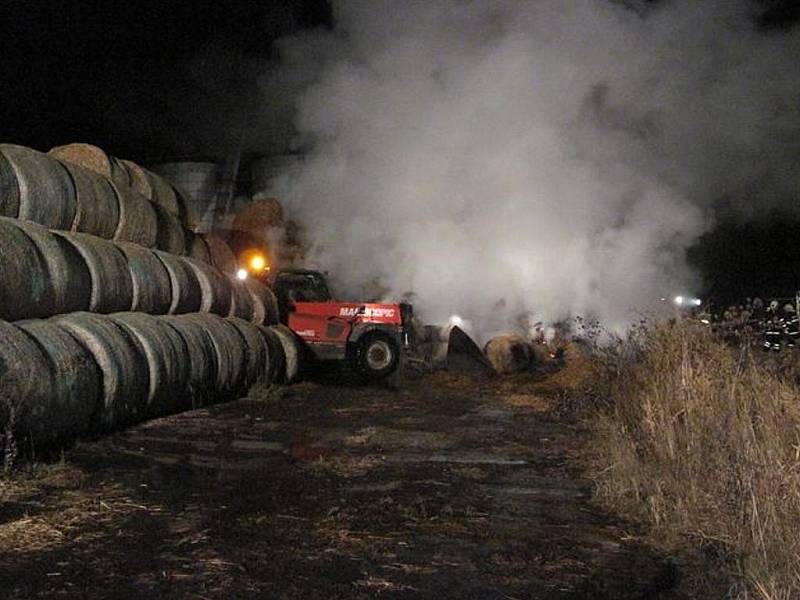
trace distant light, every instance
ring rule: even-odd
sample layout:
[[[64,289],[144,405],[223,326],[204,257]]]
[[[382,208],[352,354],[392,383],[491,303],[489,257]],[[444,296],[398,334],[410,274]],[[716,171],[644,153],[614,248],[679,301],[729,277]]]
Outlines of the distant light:
[[[453,326],[462,327],[464,326],[464,321],[460,316],[456,315],[452,315],[449,319],[448,321],[449,325]]]
[[[261,271],[265,269],[266,265],[266,261],[264,257],[260,255],[254,255],[250,260],[250,266],[252,270],[257,271]]]
[[[240,280],[246,280],[248,277],[248,273],[246,269],[242,268],[239,268],[236,274],[236,277]]]
[[[699,306],[702,304],[702,300],[698,298],[694,298],[693,300],[692,298],[692,304],[695,306]]]
[[[701,319],[700,322],[704,324],[710,324],[710,321],[707,319]]]
[[[684,301],[684,297],[682,296],[676,296],[674,299],[674,303],[679,306],[683,305]]]

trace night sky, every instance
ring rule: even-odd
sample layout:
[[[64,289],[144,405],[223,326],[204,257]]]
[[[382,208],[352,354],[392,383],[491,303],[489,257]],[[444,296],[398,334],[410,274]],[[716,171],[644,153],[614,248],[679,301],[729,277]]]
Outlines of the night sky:
[[[188,155],[210,155],[209,140],[196,133],[198,122],[221,118],[240,109],[255,90],[253,65],[265,64],[275,57],[274,40],[305,27],[329,27],[332,22],[331,6],[326,0],[252,1],[201,3],[130,0],[125,1],[3,0],[0,6],[0,79],[4,88],[0,97],[0,141],[27,145],[41,150],[78,140],[99,145],[110,153],[147,163]],[[800,285],[800,226],[795,217],[776,214],[750,226],[723,222],[691,251],[691,260],[702,270],[710,293],[722,299],[756,295],[789,295]],[[790,29],[800,20],[800,3],[792,0],[762,1],[761,28]],[[216,65],[231,65],[217,88],[204,90],[186,73],[198,56],[221,58]]]

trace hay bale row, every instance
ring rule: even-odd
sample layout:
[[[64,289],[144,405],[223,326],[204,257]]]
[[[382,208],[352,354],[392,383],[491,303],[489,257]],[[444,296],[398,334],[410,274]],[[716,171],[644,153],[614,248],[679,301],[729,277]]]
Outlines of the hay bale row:
[[[46,154],[25,147],[0,143],[0,216],[30,220],[49,228],[86,233],[107,239],[130,242],[176,254],[192,256],[215,266],[227,274],[234,274],[237,268],[236,259],[226,242],[217,236],[198,237],[191,232],[193,221],[188,212],[186,200],[174,187],[161,177],[134,163],[108,156],[101,149],[85,144],[73,144],[54,148]]]
[[[208,312],[224,316],[234,315],[257,324],[275,324],[278,320],[274,293],[257,281],[235,282],[210,265],[196,260],[146,248],[130,243],[109,241],[88,234],[48,230],[34,223],[0,217],[0,318],[13,321],[29,318],[41,318],[69,312],[85,311],[104,314],[123,311],[134,311],[155,314],[180,314],[196,312]]]
[[[131,312],[102,315],[80,312],[43,320],[30,320],[12,324],[0,320],[0,385],[5,401],[0,403],[0,430],[4,430],[10,418],[16,434],[40,444],[72,440],[85,434],[108,431],[147,419],[177,412],[202,404],[237,397],[255,383],[284,381],[288,377],[278,368],[284,363],[282,345],[275,344],[273,331],[238,319],[205,314],[159,317]]]

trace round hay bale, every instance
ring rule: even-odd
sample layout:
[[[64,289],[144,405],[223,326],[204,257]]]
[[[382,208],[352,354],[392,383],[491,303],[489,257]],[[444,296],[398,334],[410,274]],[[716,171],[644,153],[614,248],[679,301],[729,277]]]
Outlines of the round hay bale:
[[[25,147],[7,144],[1,144],[0,151],[12,167],[17,179],[19,198],[18,218],[35,222],[54,229],[71,229],[76,213],[76,192],[71,179],[65,168],[55,159],[47,155]]]
[[[65,440],[85,432],[89,424],[89,418],[97,405],[98,394],[91,387],[100,381],[96,365],[85,361],[80,347],[74,347],[74,340],[64,339],[51,333],[39,335],[26,324],[25,330],[5,321],[0,324],[0,430],[4,430],[12,418],[11,429],[18,438],[30,441],[36,445]]]
[[[39,225],[28,222],[18,222],[18,226],[34,243],[38,252],[43,258],[47,267],[49,295],[47,302],[47,316],[63,313],[89,310],[91,305],[92,281],[90,272],[84,259],[75,247],[65,239]]]
[[[156,248],[160,250],[174,254],[181,255],[186,254],[186,240],[183,226],[177,218],[169,213],[161,206],[157,204],[153,204],[157,220]]]
[[[94,172],[74,164],[63,162],[62,164],[69,174],[76,189],[76,214],[72,227],[73,231],[91,234],[106,239],[112,239],[119,225],[120,214],[119,201],[110,181],[104,177]]]
[[[506,374],[524,371],[531,366],[534,354],[533,344],[521,336],[509,334],[494,337],[486,344],[484,352],[495,371],[501,374]]]
[[[44,256],[39,252],[34,242],[19,226],[19,221],[0,216],[0,318],[11,321],[27,318],[44,317],[53,315],[52,290],[48,266]]]
[[[211,263],[211,256],[209,248],[206,241],[203,236],[192,232],[187,232],[186,255],[193,258],[209,264]]]
[[[127,177],[131,187],[136,191],[149,200],[154,200],[154,193],[148,177],[144,169],[133,161],[122,159],[117,162],[127,173]]]
[[[226,275],[234,275],[238,269],[238,265],[234,253],[226,242],[222,238],[212,233],[200,235],[205,241],[209,250],[210,263]]]
[[[200,311],[203,295],[195,270],[181,257],[158,251],[153,251],[165,267],[169,275],[171,291],[171,302],[168,314],[181,314]]]
[[[234,277],[230,277],[231,293],[231,303],[229,316],[238,317],[252,323],[263,324],[263,314],[256,315],[254,299],[244,281]],[[257,321],[257,317],[261,319]]]
[[[114,183],[113,185],[119,204],[119,210],[120,214],[118,226],[114,234],[115,240],[132,242],[147,247],[155,247],[157,237],[157,219],[156,212],[151,202],[130,187]]]
[[[283,225],[283,210],[279,201],[273,197],[267,199],[255,200],[246,204],[235,217],[232,224],[232,229],[250,232],[262,237],[268,229]]]
[[[269,367],[266,380],[270,383],[277,383],[281,384],[286,382],[286,357],[283,345],[278,335],[271,327],[256,325],[256,327],[263,337],[269,349]]]
[[[170,185],[175,195],[177,201],[179,213],[179,219],[185,227],[192,229],[197,226],[197,217],[191,207],[192,203],[191,203],[189,194],[184,191],[177,185],[170,183]]]
[[[110,157],[101,149],[93,145],[82,143],[73,143],[71,144],[55,147],[48,151],[48,155],[52,156],[61,161],[77,165],[110,179],[112,174],[111,163]]]
[[[283,382],[287,383],[291,383],[297,379],[301,368],[302,349],[300,345],[300,341],[290,329],[283,325],[275,325],[267,327],[276,334],[282,346],[285,359],[285,365]]]
[[[133,189],[131,178],[127,170],[120,160],[115,157],[109,157],[111,171],[111,175],[110,177],[113,183],[118,186],[127,187]]]
[[[188,381],[187,386],[188,396],[192,408],[210,403],[215,399],[218,368],[217,363],[217,353],[211,336],[201,324],[194,320],[189,320],[179,317],[166,316],[159,319],[170,326],[181,336],[186,346],[188,355]]]
[[[229,279],[209,264],[186,257],[180,258],[193,270],[200,285],[201,293],[201,301],[200,312],[207,312],[227,317],[230,312],[231,296],[232,294]]]
[[[126,258],[122,252],[113,242],[82,233],[53,232],[56,236],[61,236],[77,249],[88,268],[91,278],[91,290],[89,310],[96,313],[111,313],[131,310],[133,303],[133,283]]]
[[[236,328],[245,341],[247,354],[244,384],[246,389],[258,382],[269,382],[271,373],[269,347],[265,338],[254,324],[237,317],[230,317],[226,320]]]
[[[172,303],[172,281],[169,273],[163,262],[152,250],[127,242],[116,242],[116,246],[125,256],[132,283],[132,299],[131,311],[162,315],[169,313]]]
[[[185,410],[189,405],[187,390],[190,374],[190,359],[188,347],[180,334],[171,326],[157,317],[140,313],[115,313],[110,318],[137,339],[143,349],[147,362],[149,374],[148,396],[145,417],[156,417]]]
[[[27,430],[37,431],[34,441],[43,442],[69,441],[86,433],[100,405],[103,392],[103,375],[93,355],[71,335],[50,320],[31,320],[16,323],[17,327],[28,335],[39,347],[47,358],[49,365],[47,396],[36,400],[36,405],[29,407]]]
[[[147,178],[153,193],[152,198],[153,202],[160,205],[171,214],[179,219],[186,215],[182,212],[173,188],[167,181],[160,176],[146,169],[142,169]]]
[[[182,316],[178,318],[185,321],[192,322],[205,329],[211,338],[215,349],[217,369],[215,387],[218,393],[226,397],[235,395],[242,391],[245,381],[247,358],[246,342],[235,326],[221,317],[211,314],[196,313]]]
[[[55,317],[51,321],[71,334],[85,348],[91,353],[102,373],[103,391],[101,403],[92,424],[95,429],[105,431],[139,421],[145,413],[148,396],[149,372],[144,350],[138,340],[107,316],[87,313],[74,313]]]
[[[4,156],[0,153],[0,216],[17,218],[19,214],[19,186],[12,166]]]
[[[249,278],[244,282],[253,302],[253,322],[258,324],[267,325],[277,325],[279,322],[279,313],[277,300],[271,289],[255,279]]]

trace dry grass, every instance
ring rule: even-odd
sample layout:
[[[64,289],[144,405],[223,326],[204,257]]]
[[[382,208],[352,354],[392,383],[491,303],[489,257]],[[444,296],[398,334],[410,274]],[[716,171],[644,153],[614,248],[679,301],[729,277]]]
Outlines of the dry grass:
[[[786,599],[800,597],[800,392],[795,374],[800,352],[780,357],[782,364],[747,345],[731,346],[700,325],[681,321],[652,327],[639,327],[629,339],[608,347],[597,357],[592,395],[598,464],[598,494],[611,507],[646,519],[659,541],[675,548],[689,545],[701,550],[726,573],[727,579],[734,582],[729,596],[737,598]]]

